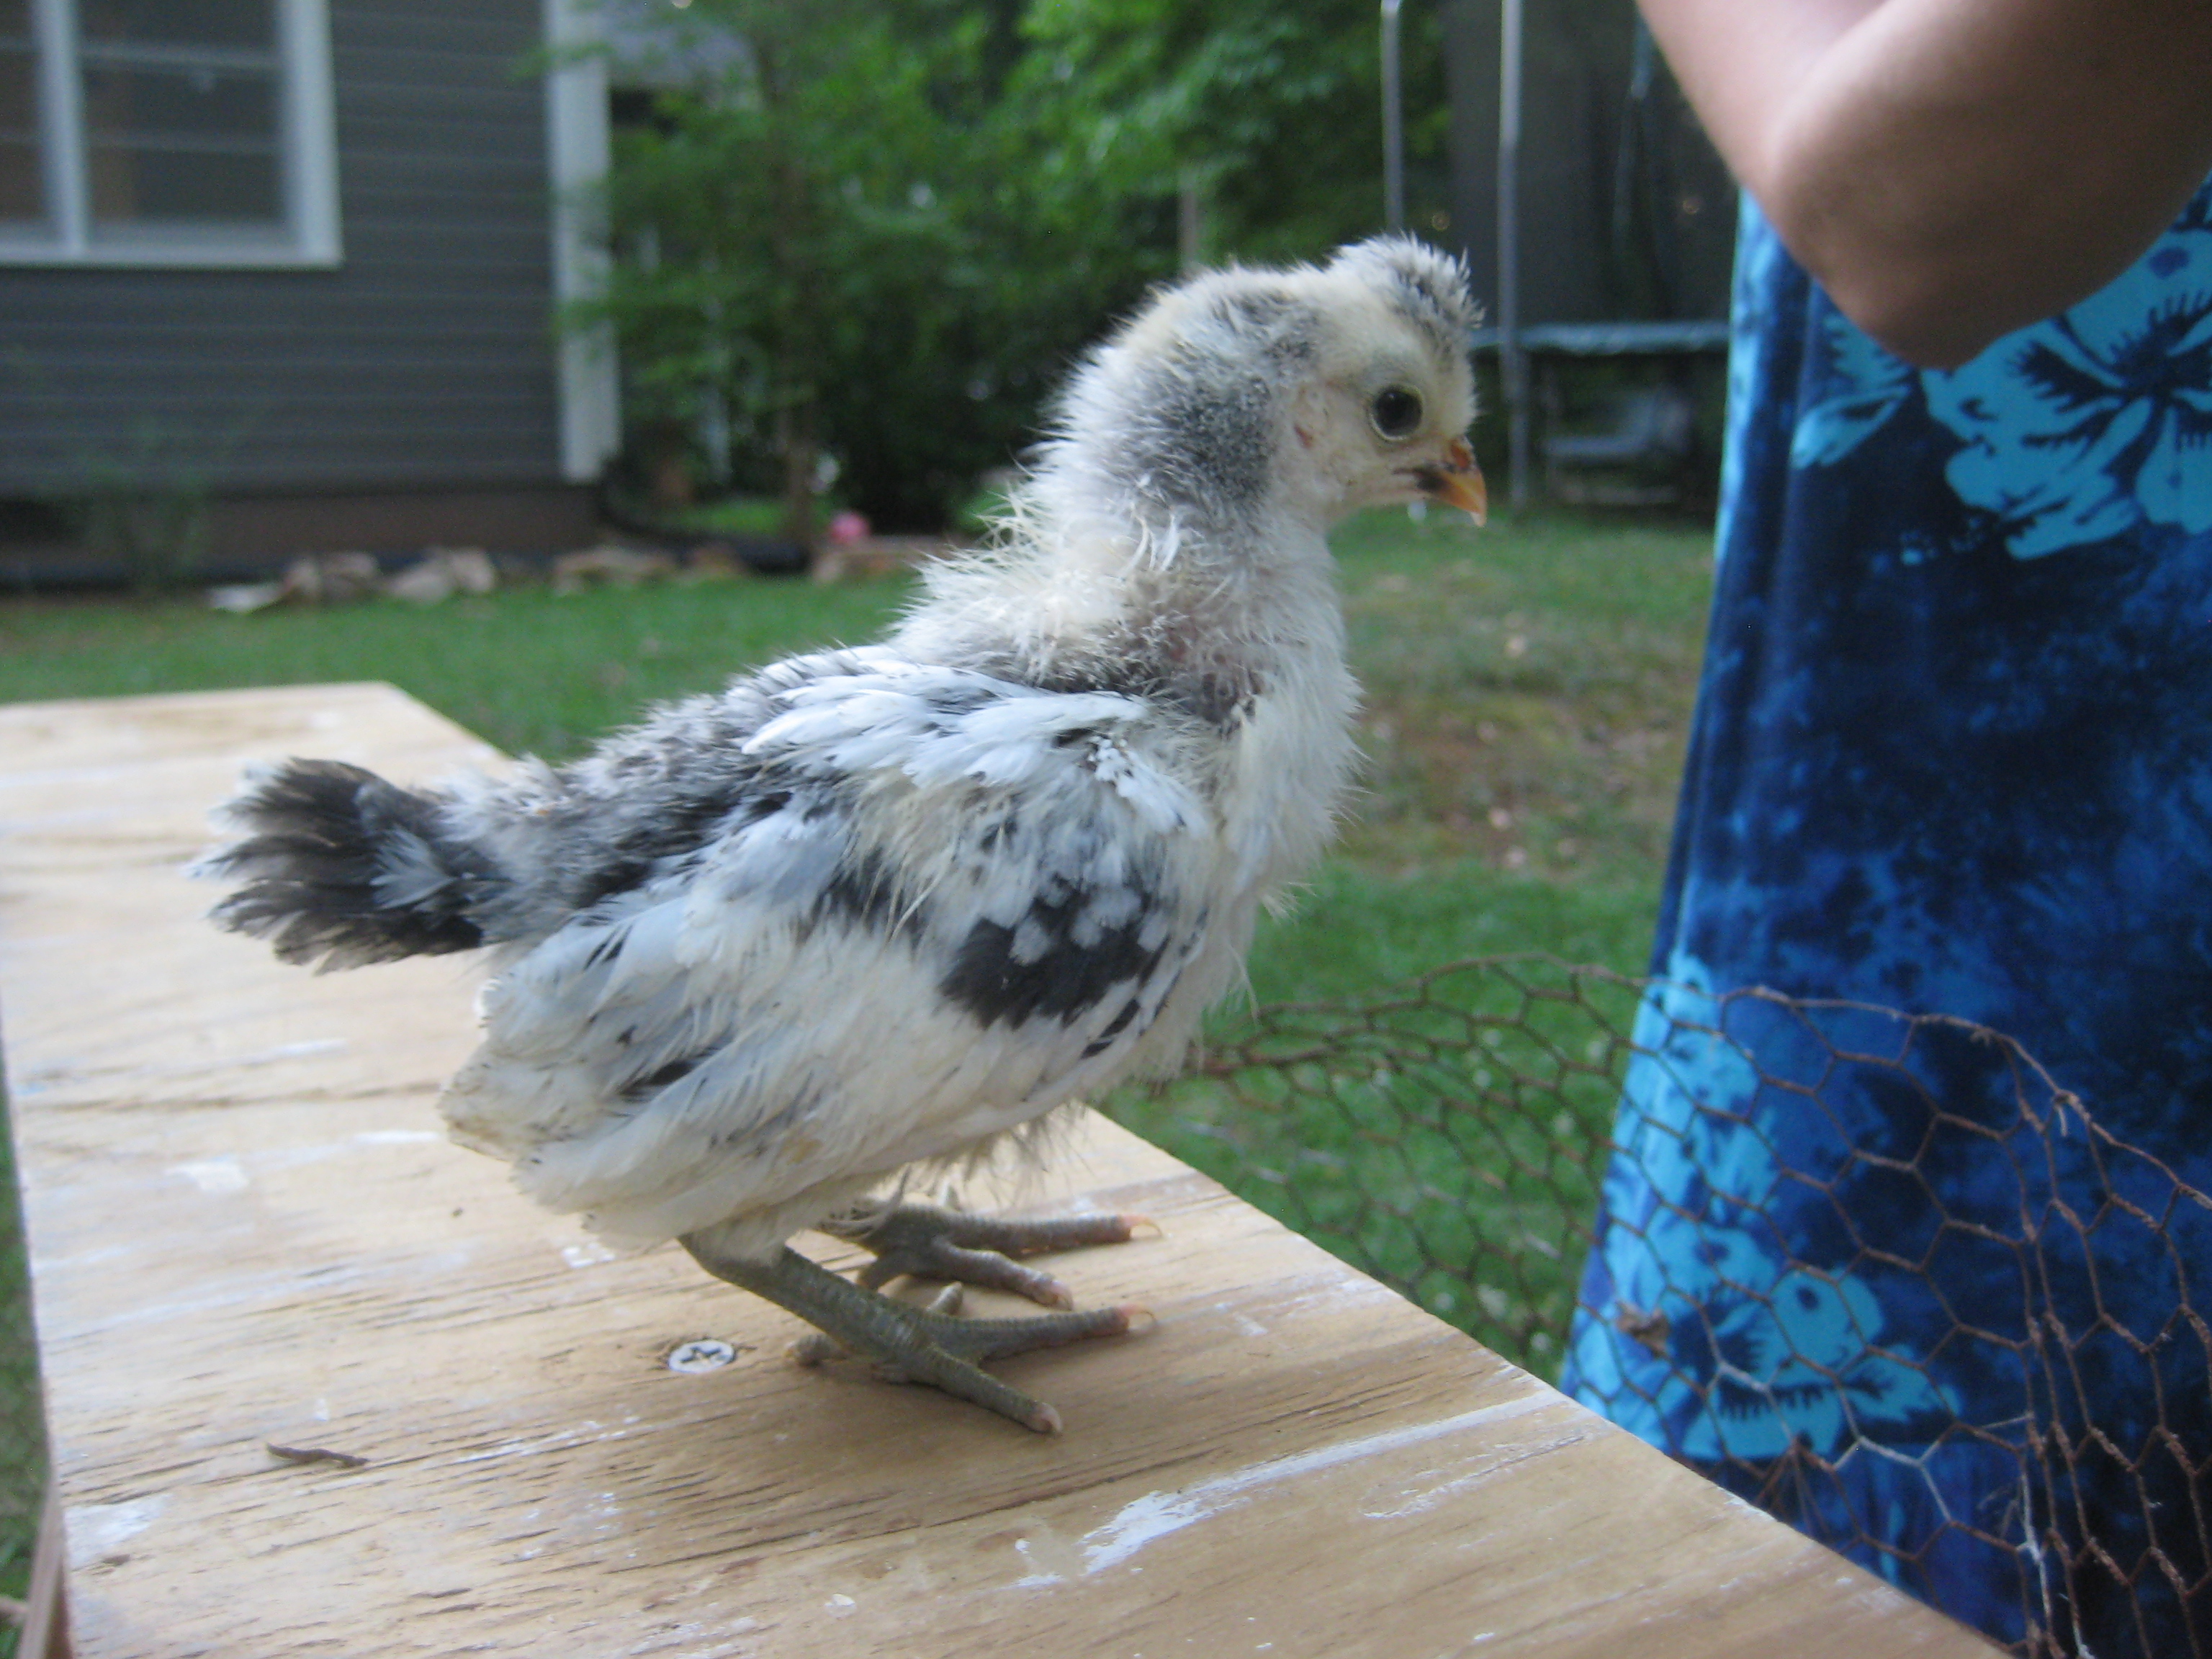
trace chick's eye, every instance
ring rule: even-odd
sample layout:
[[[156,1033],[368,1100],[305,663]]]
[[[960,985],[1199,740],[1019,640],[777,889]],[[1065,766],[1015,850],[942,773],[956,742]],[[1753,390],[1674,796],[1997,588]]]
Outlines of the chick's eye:
[[[1388,440],[1401,440],[1410,436],[1420,427],[1425,408],[1419,394],[1407,387],[1391,387],[1376,395],[1370,406],[1370,419],[1377,434]]]

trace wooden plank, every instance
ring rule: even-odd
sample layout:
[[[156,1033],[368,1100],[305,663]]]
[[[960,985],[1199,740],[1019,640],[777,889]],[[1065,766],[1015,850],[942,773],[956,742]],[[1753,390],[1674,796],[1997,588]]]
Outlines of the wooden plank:
[[[1005,1374],[1060,1406],[1067,1432],[1042,1439],[940,1395],[787,1363],[788,1317],[705,1278],[672,1249],[618,1259],[511,1192],[498,1165],[442,1144],[434,1093],[469,1043],[469,971],[447,958],[318,979],[199,921],[209,896],[179,876],[241,761],[312,751],[421,779],[489,756],[483,745],[387,687],[347,686],[0,708],[0,985],[58,1478],[69,1521],[73,1632],[81,1655],[970,1656],[981,1653],[1367,1655],[1971,1656],[1983,1643],[1679,1468],[1108,1122],[1081,1115],[1046,1174],[1007,1176],[992,1197],[1142,1211],[1163,1235],[1055,1263],[1085,1302],[1143,1300],[1160,1320],[1148,1337],[1006,1361]],[[737,1363],[702,1375],[669,1370],[671,1346],[703,1335],[735,1345]],[[275,1459],[269,1443],[365,1457],[358,1469]]]

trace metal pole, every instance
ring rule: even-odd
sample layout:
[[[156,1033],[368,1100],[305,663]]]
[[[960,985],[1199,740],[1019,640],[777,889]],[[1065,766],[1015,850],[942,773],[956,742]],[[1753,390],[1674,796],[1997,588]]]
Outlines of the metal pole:
[[[1390,232],[1401,231],[1404,225],[1404,141],[1401,72],[1400,13],[1401,0],[1381,0],[1381,42],[1384,167],[1385,225]]]
[[[1516,512],[1526,507],[1529,489],[1528,360],[1521,343],[1518,242],[1518,157],[1521,128],[1522,38],[1522,0],[1503,0],[1501,27],[1501,93],[1498,169],[1498,329],[1503,392],[1507,408],[1509,449],[1509,504]]]

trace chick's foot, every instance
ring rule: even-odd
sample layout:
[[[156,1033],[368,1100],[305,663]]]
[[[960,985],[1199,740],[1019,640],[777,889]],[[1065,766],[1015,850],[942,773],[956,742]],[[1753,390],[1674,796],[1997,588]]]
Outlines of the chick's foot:
[[[866,1247],[876,1256],[855,1275],[860,1285],[874,1289],[901,1275],[957,1282],[1018,1294],[1045,1306],[1072,1310],[1074,1297],[1066,1285],[1048,1273],[1023,1265],[1017,1257],[1073,1248],[1128,1242],[1139,1226],[1151,1225],[1146,1218],[1111,1213],[1021,1220],[979,1216],[921,1200],[877,1200],[858,1211],[820,1224],[820,1231]]]
[[[1091,1337],[1126,1334],[1149,1316],[1130,1304],[1019,1318],[970,1320],[902,1303],[836,1274],[787,1247],[766,1260],[719,1248],[714,1229],[680,1240],[697,1262],[713,1275],[750,1291],[812,1324],[843,1347],[872,1361],[889,1379],[924,1383],[985,1407],[1040,1433],[1056,1433],[1062,1425],[1058,1412],[983,1371],[977,1362]]]

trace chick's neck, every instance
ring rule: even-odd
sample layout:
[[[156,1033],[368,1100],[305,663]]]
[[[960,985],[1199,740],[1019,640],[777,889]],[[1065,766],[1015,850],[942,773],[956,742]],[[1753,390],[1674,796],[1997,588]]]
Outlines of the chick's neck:
[[[1113,689],[1172,698],[1214,723],[1226,722],[1275,684],[1341,661],[1342,623],[1322,527],[1305,514],[1261,508],[1233,516],[1200,514],[1188,503],[1108,479],[1073,477],[1066,453],[1018,491],[998,551],[933,575],[930,599],[910,619],[902,638],[909,649],[1055,689]]]

